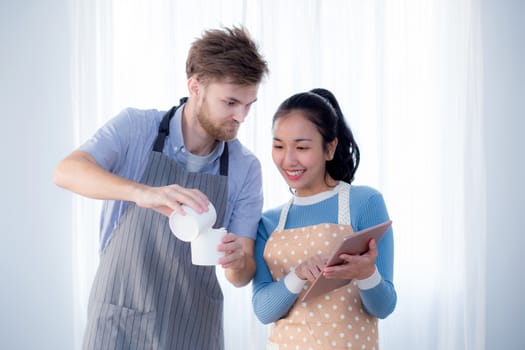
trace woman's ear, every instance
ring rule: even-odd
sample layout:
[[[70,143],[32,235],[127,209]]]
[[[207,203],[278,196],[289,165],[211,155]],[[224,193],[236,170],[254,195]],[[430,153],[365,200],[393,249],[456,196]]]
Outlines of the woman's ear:
[[[333,159],[338,142],[338,140],[336,137],[334,140],[327,144],[326,160],[329,161]]]
[[[337,147],[337,143],[339,142],[336,137],[332,142],[328,143],[328,146],[326,150],[326,160],[330,160],[334,159],[335,150]]]

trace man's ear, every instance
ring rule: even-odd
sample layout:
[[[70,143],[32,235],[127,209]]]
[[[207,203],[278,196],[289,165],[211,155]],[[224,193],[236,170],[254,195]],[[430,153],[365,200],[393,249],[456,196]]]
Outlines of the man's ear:
[[[187,82],[189,95],[192,96],[197,96],[199,95],[200,87],[201,89],[200,83],[197,77],[195,76],[193,76],[189,78]]]

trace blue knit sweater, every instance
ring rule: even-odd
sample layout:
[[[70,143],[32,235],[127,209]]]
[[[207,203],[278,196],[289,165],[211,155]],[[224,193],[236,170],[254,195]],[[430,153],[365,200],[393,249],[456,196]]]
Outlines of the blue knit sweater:
[[[279,281],[274,281],[263,256],[267,240],[277,227],[283,206],[264,212],[260,222],[255,247],[255,257],[257,268],[253,283],[253,292],[252,301],[255,312],[260,321],[266,324],[276,321],[285,316],[296,301],[299,294],[291,292],[286,286],[284,278]],[[381,277],[381,282],[369,289],[360,290],[360,294],[364,308],[370,315],[380,318],[386,318],[394,309],[397,301],[397,297],[393,282],[393,265],[394,249],[392,228],[390,227],[378,244],[378,256],[376,260],[377,269]],[[350,214],[352,227],[355,232],[387,221],[389,218],[383,196],[375,189],[365,186],[352,186],[350,192]],[[338,190],[333,195],[329,197],[316,195],[310,199],[301,197],[301,204],[295,203],[290,208],[284,229],[288,229],[313,225],[321,223],[338,223]]]

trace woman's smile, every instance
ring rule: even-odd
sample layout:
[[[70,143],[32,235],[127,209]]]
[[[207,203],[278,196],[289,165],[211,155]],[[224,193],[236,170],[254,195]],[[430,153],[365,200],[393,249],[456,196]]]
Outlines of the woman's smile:
[[[289,180],[293,181],[296,180],[300,179],[303,174],[304,174],[306,170],[304,169],[300,170],[284,170],[284,172]]]

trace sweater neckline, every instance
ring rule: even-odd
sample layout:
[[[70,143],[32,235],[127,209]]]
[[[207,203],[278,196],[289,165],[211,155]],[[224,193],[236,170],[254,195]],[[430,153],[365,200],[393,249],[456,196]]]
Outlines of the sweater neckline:
[[[337,195],[340,191],[342,187],[341,182],[337,182],[339,183],[333,188],[327,191],[321,192],[311,196],[301,197],[293,196],[293,204],[303,206],[315,204]]]

